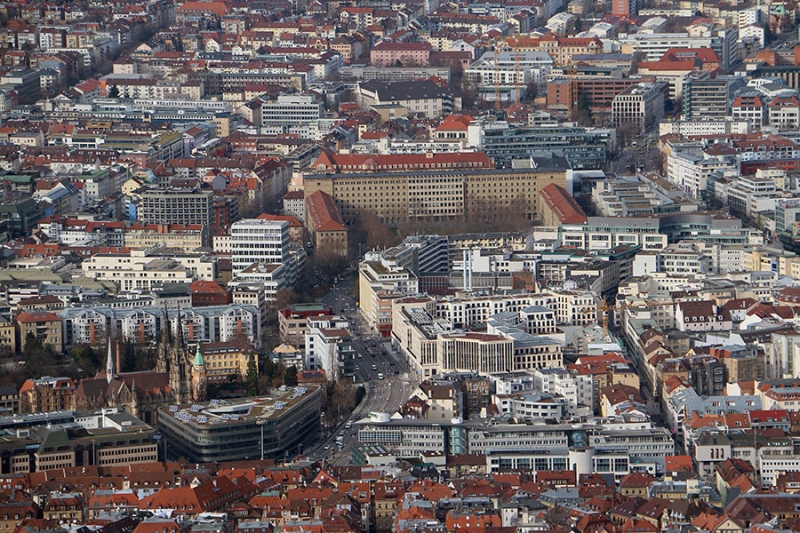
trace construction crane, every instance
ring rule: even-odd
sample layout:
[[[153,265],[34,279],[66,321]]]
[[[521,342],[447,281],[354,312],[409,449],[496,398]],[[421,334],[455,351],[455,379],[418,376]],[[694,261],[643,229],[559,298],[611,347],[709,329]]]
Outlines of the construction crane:
[[[568,101],[569,109],[568,107],[570,121],[574,121],[577,115],[578,101],[578,88],[576,68],[573,62],[567,68],[567,79]]]
[[[521,59],[519,50],[519,46],[515,46],[515,86],[516,104],[519,105],[521,97],[521,74],[520,65]],[[517,40],[517,45],[519,44]]]
[[[501,97],[500,76],[499,53],[499,49],[497,43],[497,39],[495,36],[494,41],[494,74],[495,94],[495,98],[494,105],[495,109],[501,109]]]
[[[604,333],[604,337],[609,337],[608,328],[609,330],[609,322],[608,311],[623,311],[632,305],[627,301],[618,301],[611,305],[608,304],[604,296],[598,307],[598,312],[602,314],[601,321]]]

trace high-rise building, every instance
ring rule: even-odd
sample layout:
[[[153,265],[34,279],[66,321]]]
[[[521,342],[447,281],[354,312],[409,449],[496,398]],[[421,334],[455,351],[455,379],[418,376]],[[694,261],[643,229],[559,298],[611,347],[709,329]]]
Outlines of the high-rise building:
[[[243,271],[254,264],[265,265],[286,263],[289,258],[289,223],[284,221],[257,219],[246,219],[235,223],[231,227],[231,254],[233,275],[237,276]]]

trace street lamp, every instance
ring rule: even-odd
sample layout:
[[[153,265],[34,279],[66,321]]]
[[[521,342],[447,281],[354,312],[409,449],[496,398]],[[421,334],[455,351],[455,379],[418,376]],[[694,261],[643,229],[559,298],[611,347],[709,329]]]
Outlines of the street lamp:
[[[264,447],[264,425],[266,424],[266,420],[259,420],[255,423],[260,427],[261,439],[260,445],[261,453],[261,458],[262,462],[265,458]]]

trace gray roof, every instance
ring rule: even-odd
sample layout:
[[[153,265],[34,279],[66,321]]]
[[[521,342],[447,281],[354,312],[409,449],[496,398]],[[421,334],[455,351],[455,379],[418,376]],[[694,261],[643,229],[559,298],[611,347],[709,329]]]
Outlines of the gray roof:
[[[375,80],[370,80],[365,82],[360,82],[360,87],[368,91],[377,93],[379,101],[383,102],[399,100],[420,99],[429,99],[445,97],[449,97],[453,95],[448,89],[440,87],[433,82],[429,80],[410,82],[400,82],[388,83]]]

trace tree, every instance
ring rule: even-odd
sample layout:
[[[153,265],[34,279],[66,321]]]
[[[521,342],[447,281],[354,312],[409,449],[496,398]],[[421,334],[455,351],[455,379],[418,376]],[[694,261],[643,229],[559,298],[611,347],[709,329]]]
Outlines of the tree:
[[[575,22],[574,23],[574,30],[576,33],[580,33],[582,30],[582,22],[580,18],[576,18]]]
[[[259,389],[258,370],[254,355],[251,353],[248,360],[246,381],[247,389],[247,396],[257,396],[259,393]]]
[[[284,374],[284,385],[293,387],[297,385],[298,381],[297,370],[296,366],[293,365],[286,368]]]
[[[573,118],[578,123],[583,126],[591,126],[593,123],[593,114],[586,93],[581,92],[579,95]]]
[[[108,95],[106,95],[110,98],[119,98],[120,96],[120,92],[117,86],[113,85],[108,91]]]
[[[318,277],[323,283],[328,284],[332,282],[335,278],[345,274],[348,264],[347,257],[333,252],[329,252],[324,254],[315,255],[314,261],[316,268],[312,268],[312,271],[319,272]]]
[[[56,362],[55,353],[53,347],[49,344],[43,345],[40,339],[31,333],[27,333],[23,353],[26,364],[25,368],[26,372],[41,376],[46,372],[50,371]]]
[[[104,365],[105,361],[101,361],[94,349],[90,346],[86,344],[78,344],[71,350],[70,354],[72,358],[78,366],[84,369],[84,375],[89,376],[95,375],[98,369]]]
[[[532,80],[527,84],[526,89],[527,96],[531,99],[535,99],[538,95],[539,91],[539,87],[537,82]]]
[[[767,47],[773,39],[773,33],[769,22],[765,22],[763,26],[764,32],[764,42],[762,43],[764,47]]]
[[[354,233],[354,242],[363,242],[366,250],[379,249],[385,249],[396,245],[400,242],[399,235],[389,227],[382,223],[375,213],[366,209],[359,212],[356,227]]]

